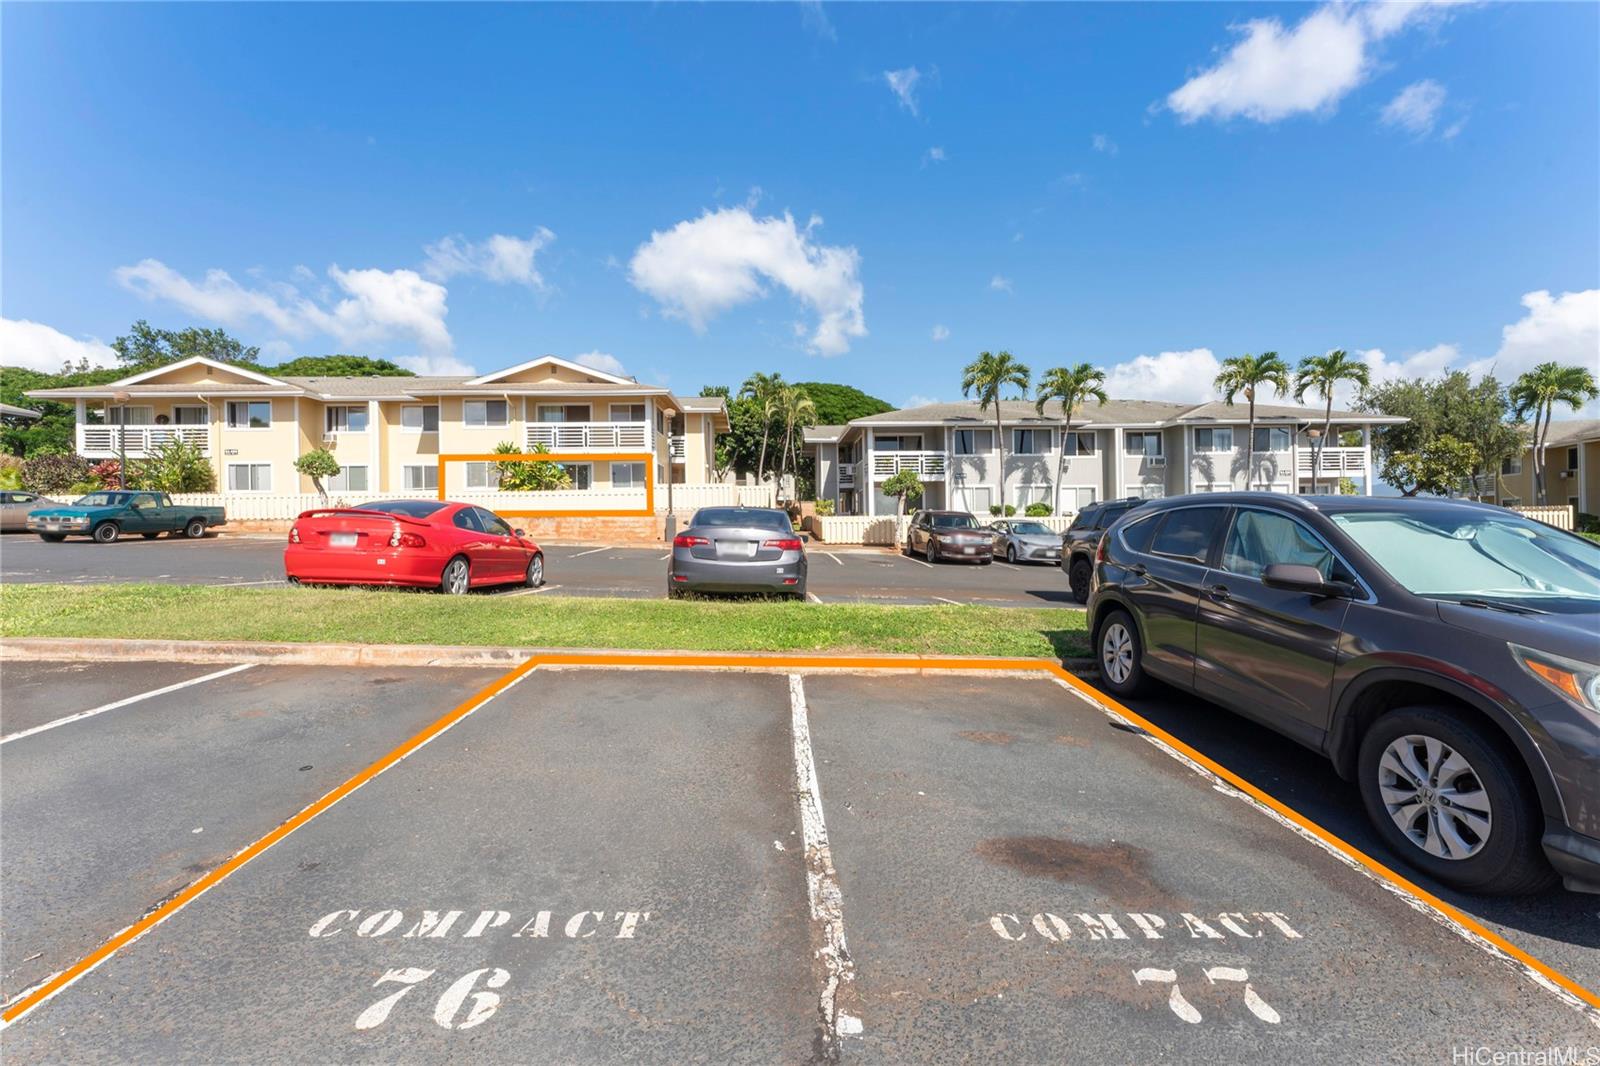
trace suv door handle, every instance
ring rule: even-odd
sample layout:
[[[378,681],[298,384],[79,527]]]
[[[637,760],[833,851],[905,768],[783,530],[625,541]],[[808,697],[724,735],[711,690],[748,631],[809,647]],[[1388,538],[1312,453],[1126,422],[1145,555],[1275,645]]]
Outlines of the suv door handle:
[[[1214,601],[1219,602],[1226,602],[1231,598],[1231,594],[1226,586],[1220,585],[1209,586],[1205,591],[1207,596]]]

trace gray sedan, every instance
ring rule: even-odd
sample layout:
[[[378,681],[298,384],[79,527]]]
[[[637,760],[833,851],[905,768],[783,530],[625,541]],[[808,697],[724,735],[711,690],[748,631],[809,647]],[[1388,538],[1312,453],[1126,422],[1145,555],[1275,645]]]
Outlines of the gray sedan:
[[[773,508],[701,508],[688,527],[674,538],[667,576],[668,598],[677,598],[684,592],[748,592],[777,594],[799,599],[806,598],[807,563],[800,534],[796,533],[786,512]]]
[[[1042,523],[1034,520],[1008,520],[997,520],[988,526],[994,535],[994,553],[1009,563],[1037,562],[1055,565],[1061,560],[1061,535],[1053,532]]]
[[[27,529],[26,522],[28,515],[36,509],[59,506],[58,502],[35,493],[23,491],[0,491],[0,530],[9,531],[22,531]]]

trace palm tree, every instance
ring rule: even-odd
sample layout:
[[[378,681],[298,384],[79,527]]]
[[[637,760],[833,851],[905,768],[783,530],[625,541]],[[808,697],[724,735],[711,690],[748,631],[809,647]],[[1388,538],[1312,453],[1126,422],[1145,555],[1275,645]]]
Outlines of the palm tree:
[[[1236,395],[1242,392],[1249,402],[1249,422],[1246,441],[1246,485],[1248,489],[1253,473],[1253,439],[1257,390],[1264,385],[1272,386],[1276,394],[1281,395],[1289,390],[1290,367],[1273,351],[1256,356],[1248,354],[1224,360],[1220,372],[1214,381],[1214,387],[1224,394],[1224,403],[1232,405]]]
[[[1321,451],[1326,448],[1331,430],[1331,410],[1334,390],[1340,381],[1351,381],[1363,389],[1369,386],[1369,367],[1365,362],[1350,356],[1346,351],[1335,349],[1321,356],[1304,357],[1297,369],[1294,384],[1294,395],[1297,402],[1303,402],[1305,394],[1313,389],[1325,401],[1325,418],[1322,436],[1318,445],[1313,452],[1313,493],[1317,491]]]
[[[798,450],[803,434],[803,427],[816,424],[817,408],[803,388],[796,386],[785,386],[773,397],[777,416],[783,427],[783,446],[779,463],[779,479],[780,483],[792,460],[798,465]]]
[[[997,353],[981,352],[975,360],[964,368],[962,383],[963,396],[976,396],[980,404],[980,410],[994,409],[997,452],[998,499],[1004,512],[1004,485],[1005,455],[1001,401],[1003,388],[1008,385],[1018,387],[1025,398],[1030,382],[1030,370],[1006,350]]]
[[[767,444],[772,422],[777,410],[775,399],[779,391],[786,387],[781,374],[756,372],[746,379],[739,392],[739,398],[755,400],[763,423],[758,466],[758,482],[764,481]]]
[[[1589,369],[1577,366],[1564,366],[1554,362],[1545,362],[1520,375],[1508,391],[1508,398],[1519,421],[1525,419],[1530,412],[1534,415],[1533,459],[1537,500],[1542,505],[1548,503],[1545,480],[1545,448],[1556,403],[1564,404],[1575,411],[1600,395],[1594,375]]]
[[[1053,513],[1059,508],[1061,487],[1063,479],[1066,435],[1071,431],[1073,415],[1076,409],[1091,399],[1104,406],[1108,398],[1102,386],[1105,380],[1105,372],[1085,361],[1071,368],[1059,367],[1046,370],[1039,383],[1035,409],[1042,415],[1048,402],[1057,400],[1061,405],[1065,424],[1058,456]]]

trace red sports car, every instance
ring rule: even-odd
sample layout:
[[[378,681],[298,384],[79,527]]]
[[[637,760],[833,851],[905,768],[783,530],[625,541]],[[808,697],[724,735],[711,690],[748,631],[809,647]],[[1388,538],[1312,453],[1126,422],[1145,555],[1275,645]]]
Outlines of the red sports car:
[[[337,584],[435,587],[444,593],[460,595],[473,587],[517,583],[536,588],[544,582],[544,557],[538,545],[493,512],[471,505],[429,500],[397,500],[370,503],[360,507],[311,509],[300,514],[290,530],[283,561],[289,582],[296,584]]]

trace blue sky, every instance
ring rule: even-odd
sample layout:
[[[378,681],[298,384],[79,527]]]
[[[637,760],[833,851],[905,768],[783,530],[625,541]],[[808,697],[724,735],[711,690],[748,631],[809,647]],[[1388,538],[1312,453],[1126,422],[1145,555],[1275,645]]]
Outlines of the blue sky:
[[[1458,366],[1516,371],[1541,358],[1600,359],[1600,5],[674,5],[3,5],[1,362],[52,366],[65,354],[91,356],[139,316],[163,326],[218,325],[263,348],[265,361],[340,350],[406,360],[420,369],[494,368],[545,353],[579,357],[687,392],[762,370],[855,384],[894,403],[958,397],[960,367],[981,349],[1008,348],[1038,369],[1086,359],[1108,367],[1115,394],[1202,399],[1217,358],[1272,348],[1293,359],[1336,346],[1365,352],[1381,376]]]

